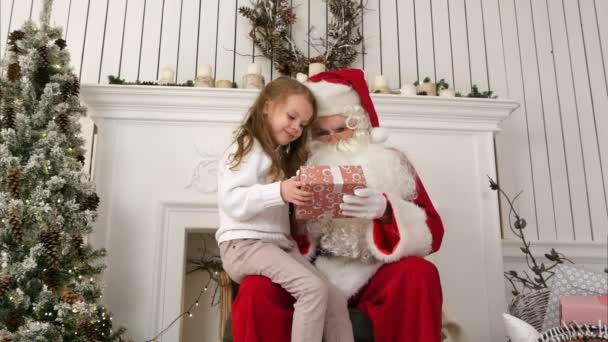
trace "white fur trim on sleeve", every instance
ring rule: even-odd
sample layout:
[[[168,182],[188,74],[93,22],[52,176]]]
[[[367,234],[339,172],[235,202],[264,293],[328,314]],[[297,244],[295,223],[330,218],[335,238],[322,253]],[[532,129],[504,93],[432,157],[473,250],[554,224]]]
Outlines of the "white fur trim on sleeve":
[[[397,227],[400,239],[390,254],[378,248],[374,240],[374,228],[369,230],[366,237],[372,254],[379,260],[386,262],[393,262],[398,260],[405,256],[427,256],[432,250],[432,235],[426,223],[426,214],[424,209],[411,202],[402,199],[398,196],[391,196],[387,196],[393,211],[393,215],[396,220]]]

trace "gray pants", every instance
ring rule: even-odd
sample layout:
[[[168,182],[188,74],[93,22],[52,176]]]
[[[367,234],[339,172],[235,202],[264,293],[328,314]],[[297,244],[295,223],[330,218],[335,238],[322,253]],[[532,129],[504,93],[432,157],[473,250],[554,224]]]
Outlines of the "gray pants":
[[[347,305],[347,300],[341,292],[327,281],[321,273],[304,257],[300,253],[294,241],[288,240],[273,241],[269,240],[243,239],[222,242],[219,247],[224,269],[233,280],[240,283],[246,275],[259,275],[267,277],[273,282],[279,285],[292,295],[295,299],[291,338],[291,342],[320,342],[322,339],[327,342],[349,342],[354,341],[351,323],[349,317]]]

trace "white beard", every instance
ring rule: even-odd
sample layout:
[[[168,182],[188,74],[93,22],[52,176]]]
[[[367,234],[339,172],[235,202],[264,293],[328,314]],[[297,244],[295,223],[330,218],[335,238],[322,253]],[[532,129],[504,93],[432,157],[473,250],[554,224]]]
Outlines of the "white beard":
[[[399,197],[408,200],[415,198],[415,178],[407,163],[403,161],[400,153],[396,151],[377,144],[369,144],[367,136],[352,137],[347,141],[332,145],[318,142],[313,142],[310,146],[310,154],[307,165],[327,165],[331,166],[344,165],[361,165],[368,188],[373,189],[380,193],[387,193],[391,199]],[[318,246],[336,256],[358,260],[363,263],[372,264],[378,262],[371,252],[368,246],[367,233],[372,227],[372,221],[367,219],[352,218],[330,219],[324,218],[308,221],[306,225],[309,236],[313,241],[318,241]]]
[[[415,197],[415,177],[413,172],[405,162],[401,160],[401,156],[398,152],[383,145],[369,143],[369,135],[356,135],[350,139],[340,141],[336,144],[328,144],[317,141],[311,142],[309,146],[310,154],[306,165],[327,165],[331,166],[346,165],[361,165],[366,179],[367,187],[386,193],[398,193],[402,198],[410,200]]]

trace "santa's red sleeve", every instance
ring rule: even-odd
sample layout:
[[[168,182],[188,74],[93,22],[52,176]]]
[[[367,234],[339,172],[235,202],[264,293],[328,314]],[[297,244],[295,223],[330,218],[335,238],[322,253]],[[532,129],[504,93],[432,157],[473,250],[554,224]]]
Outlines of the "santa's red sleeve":
[[[316,244],[305,234],[294,234],[292,236],[296,243],[301,254],[309,260],[312,259],[316,252]]]
[[[378,259],[385,262],[394,262],[405,256],[425,256],[439,250],[444,232],[443,224],[426,191],[422,182],[409,162],[405,158],[404,160],[416,178],[416,196],[408,200],[403,198],[399,192],[383,194],[387,199],[387,206],[391,213],[390,220],[381,221],[380,219],[373,220],[373,227],[367,234],[367,240],[371,252]]]
[[[306,226],[306,222],[302,221],[297,221],[294,217],[291,223],[293,228],[292,231],[292,237],[296,243],[301,254],[309,260],[312,260],[316,253],[317,244],[307,231]]]

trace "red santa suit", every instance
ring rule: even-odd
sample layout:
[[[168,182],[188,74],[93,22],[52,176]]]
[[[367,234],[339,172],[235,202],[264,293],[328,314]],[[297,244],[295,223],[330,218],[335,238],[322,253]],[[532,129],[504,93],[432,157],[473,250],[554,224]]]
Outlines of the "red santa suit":
[[[362,165],[369,190],[386,198],[386,214],[381,218],[318,219],[306,222],[304,234],[296,237],[302,253],[310,257],[318,268],[350,299],[350,304],[362,310],[372,321],[375,342],[412,341],[432,342],[441,340],[441,317],[442,295],[438,272],[434,265],[422,257],[439,249],[443,235],[443,225],[418,175],[403,153],[380,145],[386,135],[378,133],[378,119],[361,71],[352,69],[320,73],[310,79],[310,86],[318,100],[319,116],[341,113],[349,117],[346,124],[357,129],[354,138],[331,145],[317,142],[311,144],[311,154],[307,163],[313,165]],[[293,300],[283,289],[262,277],[248,277],[243,282],[232,308],[234,342],[253,341],[289,341]],[[367,116],[362,119],[357,113],[360,107]]]

